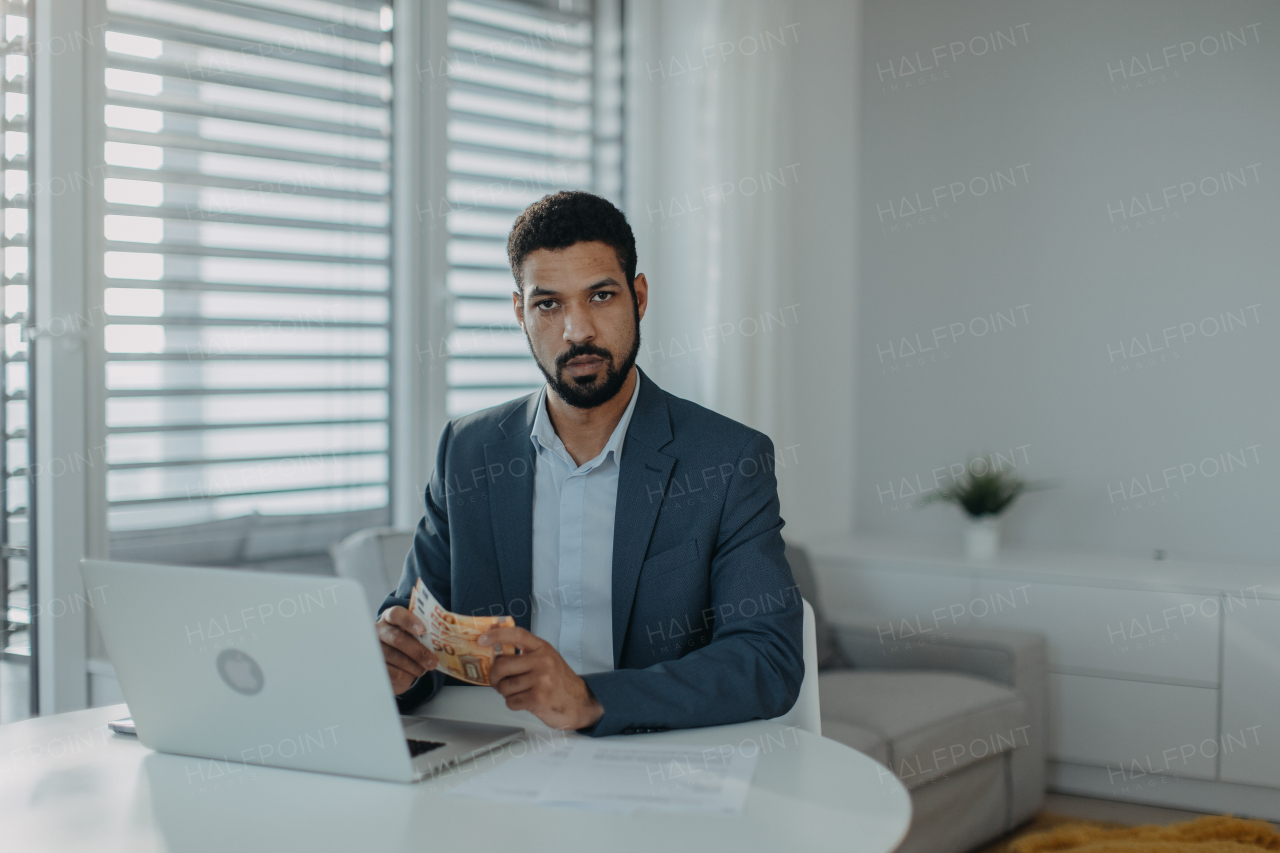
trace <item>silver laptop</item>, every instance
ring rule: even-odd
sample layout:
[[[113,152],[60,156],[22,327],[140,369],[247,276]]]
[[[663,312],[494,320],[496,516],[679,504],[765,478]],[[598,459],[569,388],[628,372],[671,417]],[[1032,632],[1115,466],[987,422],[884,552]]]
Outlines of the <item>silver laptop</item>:
[[[404,782],[417,781],[523,735],[523,728],[399,715],[362,586],[344,578],[83,560],[80,567],[87,587],[101,593],[93,610],[142,743],[154,750],[202,758]]]

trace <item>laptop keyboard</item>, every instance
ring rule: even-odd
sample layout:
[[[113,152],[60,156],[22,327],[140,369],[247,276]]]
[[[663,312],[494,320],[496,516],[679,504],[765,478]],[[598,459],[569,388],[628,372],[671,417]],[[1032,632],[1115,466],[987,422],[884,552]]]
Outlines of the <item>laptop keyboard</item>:
[[[424,740],[410,739],[406,739],[411,758],[415,758],[420,755],[445,746],[445,743]]]

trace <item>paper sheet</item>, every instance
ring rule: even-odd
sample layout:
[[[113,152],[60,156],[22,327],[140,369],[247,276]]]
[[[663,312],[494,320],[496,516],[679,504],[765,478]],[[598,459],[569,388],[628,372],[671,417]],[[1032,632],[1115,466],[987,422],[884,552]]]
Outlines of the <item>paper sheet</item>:
[[[743,807],[755,766],[756,754],[748,756],[730,746],[678,746],[580,738],[569,740],[565,745],[530,752],[507,761],[449,790],[448,794],[493,800],[617,812],[647,810],[739,813]]]

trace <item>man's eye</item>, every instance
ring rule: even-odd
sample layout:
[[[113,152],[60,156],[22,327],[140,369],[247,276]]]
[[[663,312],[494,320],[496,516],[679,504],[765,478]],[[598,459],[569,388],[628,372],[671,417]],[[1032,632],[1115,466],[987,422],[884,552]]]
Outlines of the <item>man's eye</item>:
[[[592,299],[596,299],[598,297],[600,301],[604,301],[612,297],[613,294],[610,292],[598,292],[592,295]]]
[[[555,300],[546,300],[536,304],[536,307],[544,311],[548,311],[557,306]]]

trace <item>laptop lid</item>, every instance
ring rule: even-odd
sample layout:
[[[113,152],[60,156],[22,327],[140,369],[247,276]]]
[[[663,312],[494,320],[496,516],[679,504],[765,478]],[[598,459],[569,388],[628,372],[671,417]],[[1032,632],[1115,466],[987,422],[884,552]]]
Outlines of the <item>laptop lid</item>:
[[[408,782],[415,777],[391,687],[362,588],[353,579],[85,560],[80,565],[87,586],[102,592],[94,612],[142,743],[158,751],[213,759]]]

